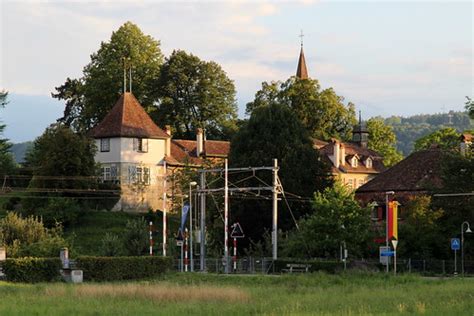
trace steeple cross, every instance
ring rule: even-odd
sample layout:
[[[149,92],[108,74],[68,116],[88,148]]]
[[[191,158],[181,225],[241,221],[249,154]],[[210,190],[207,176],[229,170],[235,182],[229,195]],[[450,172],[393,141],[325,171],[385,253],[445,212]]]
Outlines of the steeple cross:
[[[303,39],[304,35],[302,29],[299,36],[301,40],[301,47],[303,47]]]

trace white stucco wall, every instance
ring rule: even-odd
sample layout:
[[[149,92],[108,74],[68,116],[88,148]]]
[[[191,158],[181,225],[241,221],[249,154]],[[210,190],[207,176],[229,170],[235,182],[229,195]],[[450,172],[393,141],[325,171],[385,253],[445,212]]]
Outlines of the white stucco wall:
[[[148,152],[143,153],[135,151],[133,147],[133,138],[121,138],[121,144],[120,161],[127,163],[158,164],[164,158],[166,149],[166,144],[164,139],[148,139]]]
[[[110,151],[108,152],[102,152],[100,151],[100,147],[101,139],[95,139],[97,150],[95,157],[95,161],[101,163],[116,163],[120,162],[120,158],[121,154],[120,155],[121,147],[121,138],[110,138]]]

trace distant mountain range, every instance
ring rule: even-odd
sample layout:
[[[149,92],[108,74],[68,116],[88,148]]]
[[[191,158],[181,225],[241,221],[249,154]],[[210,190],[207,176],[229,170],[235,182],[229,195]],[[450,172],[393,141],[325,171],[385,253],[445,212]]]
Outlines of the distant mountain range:
[[[26,142],[18,143],[13,145],[10,150],[12,153],[16,162],[19,163],[23,163],[25,160],[25,156],[28,149],[33,145],[33,141],[28,141]]]
[[[466,112],[457,112],[451,111],[448,113],[415,115],[410,117],[394,116],[385,119],[385,124],[392,126],[397,137],[397,149],[402,152],[405,157],[413,151],[414,142],[418,139],[439,129],[450,127],[455,129],[459,132],[474,130],[474,120],[470,120],[470,119]]]
[[[393,116],[384,119],[385,124],[392,126],[397,137],[397,148],[405,156],[409,155],[412,152],[414,143],[418,139],[441,128],[450,127],[454,128],[459,132],[463,132],[469,130],[474,130],[474,121],[469,119],[469,117],[466,112],[454,112],[452,111],[448,113],[415,115],[409,117]],[[34,143],[31,140],[26,142],[18,143],[12,146],[11,151],[14,155],[15,159],[18,163],[23,163],[27,149]]]

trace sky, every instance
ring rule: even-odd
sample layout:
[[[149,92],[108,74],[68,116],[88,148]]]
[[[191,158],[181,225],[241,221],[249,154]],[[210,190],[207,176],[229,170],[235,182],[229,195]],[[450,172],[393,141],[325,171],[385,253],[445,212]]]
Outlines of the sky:
[[[333,87],[337,93],[356,105],[364,117],[434,113],[463,110],[466,96],[473,96],[473,5],[471,1],[366,1],[157,1],[14,1],[0,0],[0,88],[9,91],[9,105],[0,111],[0,119],[7,127],[4,134],[13,142],[32,140],[41,134],[44,129],[62,115],[64,104],[51,98],[50,94],[69,77],[76,78],[81,77],[83,68],[90,60],[90,54],[98,50],[101,41],[109,41],[112,32],[128,21],[137,24],[143,32],[160,41],[162,51],[166,57],[175,49],[185,50],[205,60],[212,60],[220,64],[235,84],[240,117],[244,116],[245,104],[251,100],[263,81],[284,80],[295,74],[300,48],[300,30],[304,35],[304,49],[310,77],[318,79],[323,88]]]

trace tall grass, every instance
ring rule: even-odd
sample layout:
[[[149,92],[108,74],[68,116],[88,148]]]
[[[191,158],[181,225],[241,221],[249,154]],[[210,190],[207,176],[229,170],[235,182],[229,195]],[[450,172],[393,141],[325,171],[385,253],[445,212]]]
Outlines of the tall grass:
[[[168,275],[151,281],[71,285],[72,284],[40,284],[32,285],[0,283],[0,315],[152,315],[294,315],[398,315],[402,314],[431,315],[473,315],[474,307],[474,279],[428,279],[413,275],[387,276],[383,274],[354,274],[328,275],[320,273],[305,275],[261,276],[233,276],[189,273]]]

